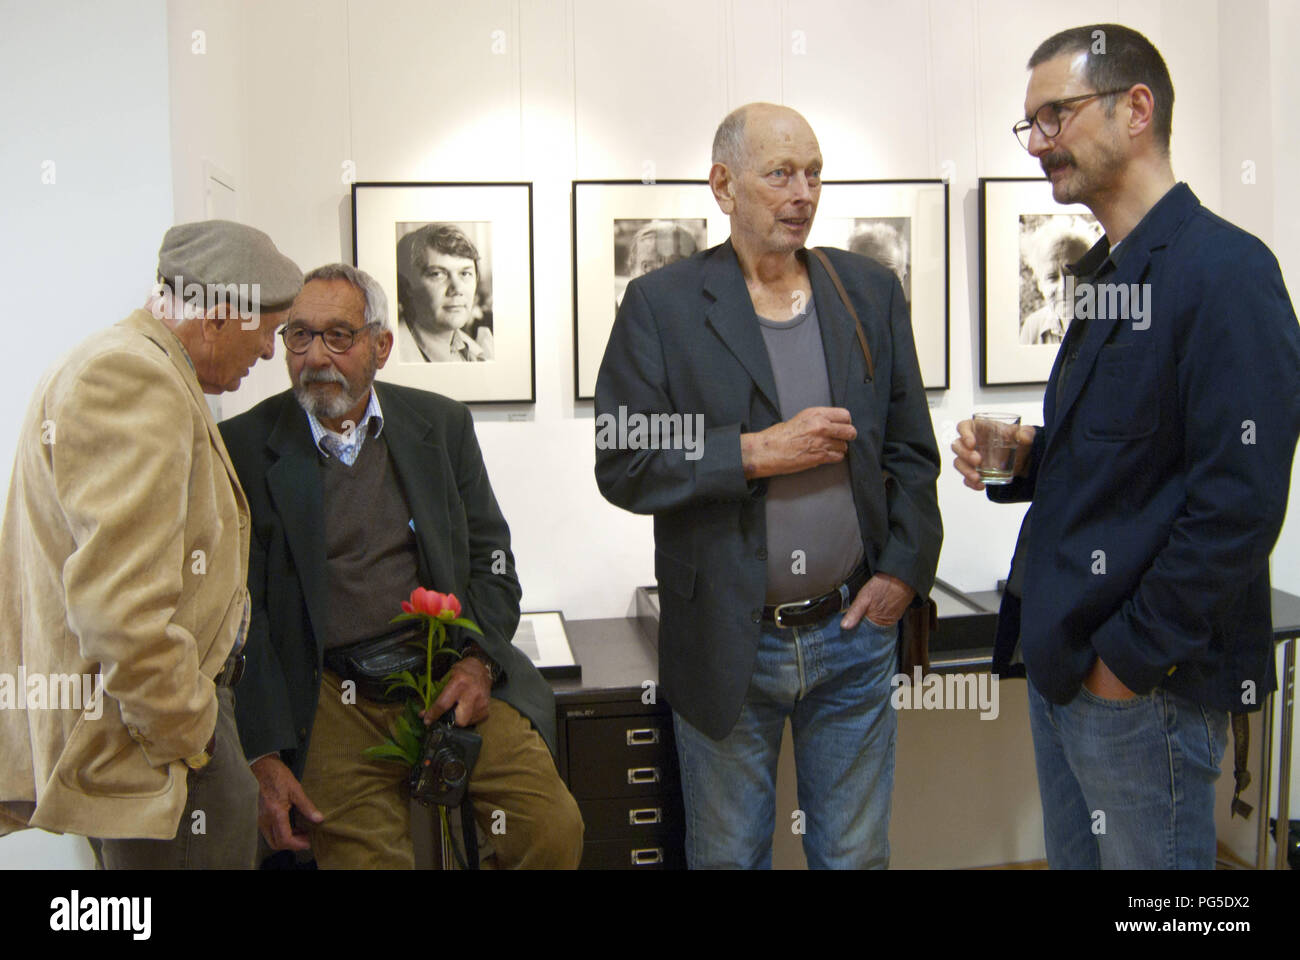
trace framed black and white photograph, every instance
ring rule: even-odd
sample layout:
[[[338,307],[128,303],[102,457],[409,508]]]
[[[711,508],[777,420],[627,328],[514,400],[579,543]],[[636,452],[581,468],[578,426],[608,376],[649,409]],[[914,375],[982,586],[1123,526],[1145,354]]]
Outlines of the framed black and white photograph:
[[[568,638],[563,614],[559,611],[523,612],[512,643],[524,653],[544,677],[577,679],[581,678],[581,666],[576,662]]]
[[[947,183],[938,179],[887,181],[823,181],[819,207],[806,245],[839,247],[872,258],[893,271],[898,278],[910,307],[913,335],[925,389],[946,389],[949,384],[948,276],[947,261],[948,240]]]
[[[614,297],[616,309],[630,280],[687,257],[706,247],[707,218],[651,219],[631,218],[613,220],[614,267],[615,271]]]
[[[535,400],[534,319],[532,268],[532,187],[531,183],[355,183],[352,190],[353,262],[376,278],[386,292],[395,333],[395,348],[377,378],[440,393],[463,402],[531,402]]]
[[[705,180],[674,180],[649,183],[638,181],[574,181],[572,197],[575,373],[576,399],[593,399],[598,369],[624,292],[630,280],[724,241],[729,235],[729,219],[720,212]]]
[[[982,178],[979,186],[980,220],[981,318],[981,386],[1045,384],[1073,315],[1066,265],[1078,261],[1104,233],[1093,215],[1082,204],[1062,205],[1053,200],[1050,182],[1041,178]]]

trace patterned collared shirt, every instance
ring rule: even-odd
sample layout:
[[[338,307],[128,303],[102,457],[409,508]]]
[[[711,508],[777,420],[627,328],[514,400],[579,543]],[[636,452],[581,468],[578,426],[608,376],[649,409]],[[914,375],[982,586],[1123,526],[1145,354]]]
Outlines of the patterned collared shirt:
[[[327,428],[309,412],[305,411],[316,447],[324,457],[334,456],[349,467],[355,463],[367,435],[379,436],[383,427],[383,413],[372,385],[368,405],[360,423],[355,429],[341,434]]]

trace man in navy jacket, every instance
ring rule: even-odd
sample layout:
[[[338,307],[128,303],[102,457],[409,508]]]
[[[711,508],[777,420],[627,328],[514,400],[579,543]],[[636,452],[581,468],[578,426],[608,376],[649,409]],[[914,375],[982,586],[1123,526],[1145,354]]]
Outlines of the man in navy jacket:
[[[1300,334],[1277,262],[1262,242],[1204,209],[1186,184],[1174,182],[1168,151],[1173,91],[1163,60],[1146,38],[1122,26],[1096,25],[1057,33],[1035,51],[1019,135],[1048,175],[1057,202],[1087,204],[1105,229],[1105,237],[1076,264],[1072,322],[1046,387],[1043,428],[1021,427],[1014,482],[987,491],[995,502],[1030,501],[1000,617],[994,667],[1006,673],[1018,642],[1027,676],[1048,860],[1053,868],[1213,868],[1215,856],[1214,798],[1230,712],[1252,711],[1274,686],[1268,557],[1284,519],[1291,464],[1300,427]],[[982,490],[969,420],[952,446],[968,486]]]

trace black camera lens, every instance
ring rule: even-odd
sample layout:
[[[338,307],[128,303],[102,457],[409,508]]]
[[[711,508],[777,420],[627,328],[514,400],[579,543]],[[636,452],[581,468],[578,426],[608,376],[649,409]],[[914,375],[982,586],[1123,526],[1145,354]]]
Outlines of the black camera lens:
[[[479,753],[481,739],[477,734],[452,727],[445,720],[429,729],[424,742],[420,763],[412,768],[409,780],[412,798],[421,803],[454,806],[461,804],[465,797],[469,778]]]
[[[450,786],[459,786],[465,779],[466,771],[465,764],[458,758],[453,758],[446,761],[442,766],[441,772],[443,780]]]

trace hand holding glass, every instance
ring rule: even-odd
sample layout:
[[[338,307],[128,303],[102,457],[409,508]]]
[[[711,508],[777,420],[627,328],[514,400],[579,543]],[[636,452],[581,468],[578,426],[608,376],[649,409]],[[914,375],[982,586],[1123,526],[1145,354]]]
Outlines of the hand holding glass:
[[[1017,415],[1002,413],[975,413],[973,419],[976,450],[981,458],[978,467],[980,479],[985,485],[1008,485],[1012,480],[1018,446],[1017,438],[1021,417]]]

